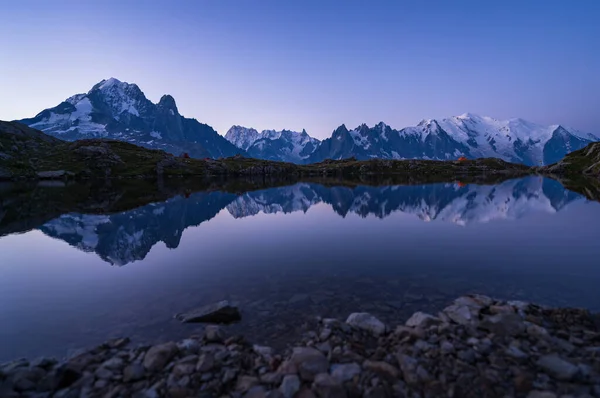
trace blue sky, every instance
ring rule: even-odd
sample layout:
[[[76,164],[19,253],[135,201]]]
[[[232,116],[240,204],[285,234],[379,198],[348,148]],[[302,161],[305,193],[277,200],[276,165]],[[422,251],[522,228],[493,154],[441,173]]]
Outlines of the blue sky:
[[[223,135],[233,123],[260,129],[305,129],[312,135],[324,139],[342,122],[351,127],[383,121],[396,128],[418,123],[422,118],[440,118],[471,112],[500,118],[521,117],[543,124],[560,123],[591,132],[600,133],[600,2],[596,1],[392,1],[127,1],[21,1],[2,4],[3,22],[0,27],[0,120],[28,118],[76,93],[88,91],[97,81],[110,77],[138,84],[152,102],[167,92],[175,97],[181,114],[212,125]]]

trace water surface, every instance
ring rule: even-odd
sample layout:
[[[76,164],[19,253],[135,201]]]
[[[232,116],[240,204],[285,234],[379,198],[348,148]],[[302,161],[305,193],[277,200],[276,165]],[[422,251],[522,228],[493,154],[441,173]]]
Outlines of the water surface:
[[[111,214],[54,211],[56,206],[23,221],[20,217],[45,203],[27,203],[27,191],[14,200],[4,191],[0,220],[0,286],[0,360],[43,355],[65,356],[70,350],[96,344],[114,336],[128,336],[141,343],[182,338],[201,330],[201,325],[182,325],[171,318],[176,313],[222,299],[238,301],[243,314],[241,323],[230,327],[232,332],[242,332],[255,341],[281,347],[314,321],[315,315],[345,318],[350,312],[367,311],[394,325],[400,323],[416,310],[437,312],[457,296],[473,291],[507,299],[523,299],[551,305],[584,307],[600,311],[600,295],[596,292],[600,281],[600,205],[564,188],[555,181],[532,177],[490,185],[447,184],[378,186],[301,183],[245,192],[214,189],[181,195]]]

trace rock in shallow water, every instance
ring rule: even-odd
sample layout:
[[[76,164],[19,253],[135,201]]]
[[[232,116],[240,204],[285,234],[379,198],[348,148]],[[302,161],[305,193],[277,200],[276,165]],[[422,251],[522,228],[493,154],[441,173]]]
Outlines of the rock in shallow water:
[[[221,323],[226,324],[236,322],[240,320],[241,316],[238,308],[226,300],[207,305],[186,313],[176,314],[174,317],[184,323],[192,323],[196,322],[209,323]]]

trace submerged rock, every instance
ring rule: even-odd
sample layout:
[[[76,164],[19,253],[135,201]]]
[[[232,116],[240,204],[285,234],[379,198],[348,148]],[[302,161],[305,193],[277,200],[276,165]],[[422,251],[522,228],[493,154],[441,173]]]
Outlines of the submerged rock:
[[[207,305],[186,313],[176,314],[174,317],[184,323],[192,323],[196,322],[200,323],[211,323],[224,324],[236,322],[242,318],[237,307],[232,305],[229,301],[225,300],[216,303]]]

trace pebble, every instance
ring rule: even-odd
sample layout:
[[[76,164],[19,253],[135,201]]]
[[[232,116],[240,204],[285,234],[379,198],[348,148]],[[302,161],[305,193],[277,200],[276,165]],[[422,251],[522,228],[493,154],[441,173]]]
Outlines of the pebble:
[[[211,353],[206,353],[201,355],[196,366],[196,371],[199,372],[206,372],[212,369],[214,365],[215,359],[214,355]]]
[[[137,363],[134,363],[124,368],[123,377],[124,382],[131,382],[136,381],[142,379],[145,375],[145,369],[142,365]]]
[[[289,362],[295,365],[302,379],[306,381],[312,381],[315,375],[327,371],[329,367],[329,363],[326,357],[319,351],[310,347],[295,347]]]
[[[311,388],[315,391],[317,396],[321,398],[346,398],[347,395],[345,390],[341,383],[327,373],[320,373],[315,376],[314,381]]]
[[[363,364],[363,368],[379,374],[386,377],[390,379],[397,379],[399,375],[399,370],[395,367],[387,362],[381,361],[376,361],[366,360]]]
[[[441,350],[442,353],[447,355],[453,353],[455,350],[454,346],[451,342],[447,341],[443,341],[440,346]]]
[[[551,376],[564,381],[569,381],[575,376],[578,371],[578,367],[556,355],[555,354],[542,356],[537,362],[537,366],[547,373]]]
[[[366,331],[370,332],[376,336],[382,335],[386,330],[385,324],[378,319],[372,315],[368,313],[353,313],[349,315],[346,321],[347,324]]]
[[[471,314],[471,310],[467,306],[463,305],[454,304],[447,307],[442,312],[447,315],[451,320],[457,323],[462,325],[466,325],[470,324],[473,318]]]
[[[349,363],[347,364],[336,364],[332,365],[331,370],[331,375],[337,380],[342,383],[351,380],[356,376],[360,374],[362,370],[359,364],[355,363]]]
[[[441,320],[438,318],[426,313],[420,312],[416,312],[406,321],[405,325],[410,327],[414,327],[427,328],[431,326],[440,324]]]
[[[172,342],[162,344],[151,347],[146,353],[143,364],[146,369],[151,372],[155,372],[160,370],[164,368],[167,363],[175,356],[178,350],[177,345]]]
[[[283,394],[284,398],[293,398],[295,394],[299,391],[301,383],[299,378],[295,375],[285,375],[283,379],[279,388],[279,391]]]
[[[205,340],[209,342],[223,342],[224,338],[224,334],[222,329],[217,325],[207,325],[205,328]]]
[[[241,375],[243,376],[238,377],[235,389],[237,390],[235,391],[245,392],[252,388],[253,387],[259,384],[259,379],[255,377],[245,375]]]

